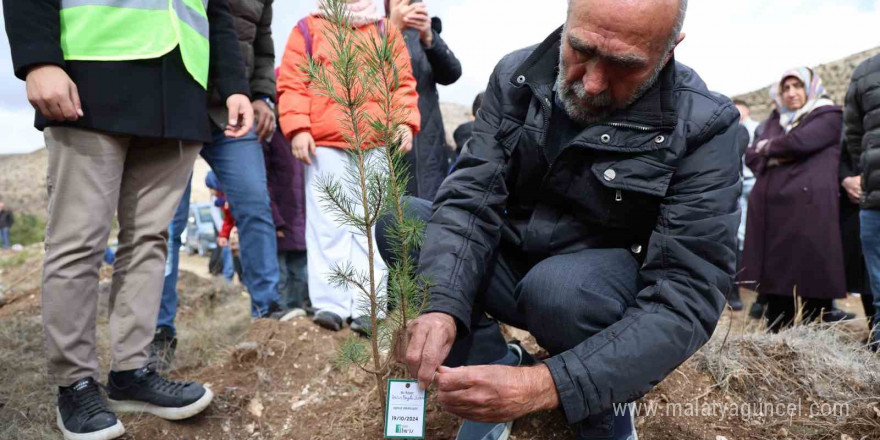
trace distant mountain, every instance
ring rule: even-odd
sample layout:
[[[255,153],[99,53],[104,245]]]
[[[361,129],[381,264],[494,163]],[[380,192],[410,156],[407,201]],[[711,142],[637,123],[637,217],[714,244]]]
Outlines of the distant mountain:
[[[838,105],[843,106],[847,90],[854,70],[863,61],[880,53],[880,47],[858,53],[839,60],[817,66],[815,68],[821,78],[833,101]],[[737,99],[741,99],[750,105],[752,118],[759,121],[765,119],[770,113],[772,109],[769,94],[769,86],[749,93],[733,97]]]
[[[47,150],[43,148],[32,153],[24,154],[0,155],[0,199],[15,212],[25,212],[36,216],[45,219],[47,215],[48,196],[46,182],[48,158]]]

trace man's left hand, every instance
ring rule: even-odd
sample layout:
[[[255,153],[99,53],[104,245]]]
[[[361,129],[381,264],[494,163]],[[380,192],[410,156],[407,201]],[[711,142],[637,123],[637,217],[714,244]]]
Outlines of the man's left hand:
[[[236,94],[228,97],[226,101],[229,117],[228,124],[224,133],[226,137],[233,138],[240,138],[246,135],[253,129],[254,121],[254,111],[249,98],[242,94]]]
[[[438,391],[438,399],[446,411],[465,419],[479,422],[498,423],[508,422],[538,411],[554,409],[559,406],[559,396],[549,370],[545,365],[525,368],[493,365],[453,368],[439,367],[435,380]]]
[[[271,139],[272,136],[276,128],[276,118],[275,113],[265,101],[260,99],[252,102],[252,106],[254,111],[256,127],[256,133],[261,142],[265,139]]]

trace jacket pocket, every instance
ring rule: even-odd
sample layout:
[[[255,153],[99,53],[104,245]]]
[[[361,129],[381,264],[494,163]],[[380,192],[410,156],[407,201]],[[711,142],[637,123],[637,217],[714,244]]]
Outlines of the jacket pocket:
[[[639,226],[652,226],[656,223],[660,204],[665,196],[676,168],[644,157],[613,158],[599,158],[591,167],[593,177],[601,183],[602,202],[605,207],[606,221],[612,227],[639,228]]]

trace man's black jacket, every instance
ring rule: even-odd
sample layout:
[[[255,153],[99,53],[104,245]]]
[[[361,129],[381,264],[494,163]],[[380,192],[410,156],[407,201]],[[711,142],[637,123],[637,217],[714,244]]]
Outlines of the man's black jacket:
[[[853,161],[853,166],[857,173],[861,175],[863,192],[861,204],[861,209],[880,210],[880,54],[864,62],[856,68],[846,98],[846,104],[844,116],[846,146]]]
[[[422,273],[433,282],[429,311],[446,312],[457,319],[459,336],[467,333],[473,304],[498,248],[508,259],[533,260],[593,248],[628,248],[643,264],[640,274],[644,287],[622,320],[573,348],[546,361],[553,377],[567,418],[573,423],[612,408],[613,403],[632,401],[643,395],[703,345],[712,334],[733,284],[736,256],[736,233],[740,220],[738,200],[741,191],[738,113],[729,99],[711,92],[693,70],[671,60],[655,86],[633,105],[600,123],[592,124],[563,149],[555,161],[548,163],[544,151],[560,49],[561,28],[538,47],[523,49],[504,58],[494,70],[474,130],[472,142],[438,192],[420,259]]]
[[[37,112],[35,126],[41,130],[48,126],[67,126],[126,135],[205,142],[211,141],[211,130],[208,117],[206,91],[187,73],[178,48],[160,58],[148,60],[105,62],[65,61],[60,44],[60,0],[3,0],[4,14],[16,76],[24,80],[30,68],[44,64],[53,64],[63,67],[77,86],[85,115],[76,122],[57,123],[48,121]],[[211,0],[208,4],[207,13],[210,26],[210,82],[216,87],[224,101],[232,94],[249,94],[240,48],[227,0]]]

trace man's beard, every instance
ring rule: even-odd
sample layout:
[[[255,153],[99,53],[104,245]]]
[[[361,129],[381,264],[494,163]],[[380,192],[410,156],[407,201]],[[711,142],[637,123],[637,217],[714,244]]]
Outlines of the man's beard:
[[[616,111],[627,107],[636,101],[652,88],[657,81],[666,63],[661,62],[655,67],[650,77],[638,87],[635,93],[623,104],[615,103],[609,88],[597,95],[591,95],[586,92],[582,78],[572,82],[567,82],[564,74],[567,70],[563,59],[560,55],[559,70],[556,83],[556,91],[566,113],[573,120],[583,125],[587,125],[606,120]]]

